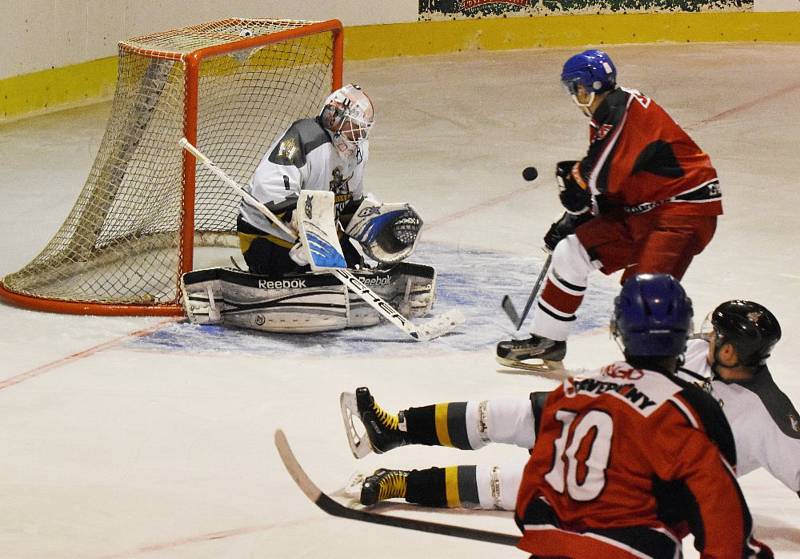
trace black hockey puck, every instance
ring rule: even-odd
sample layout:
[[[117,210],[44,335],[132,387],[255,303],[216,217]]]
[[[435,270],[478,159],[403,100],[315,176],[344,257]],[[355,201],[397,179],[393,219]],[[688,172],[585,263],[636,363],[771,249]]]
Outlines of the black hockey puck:
[[[538,176],[538,172],[536,168],[531,166],[532,167],[527,167],[522,171],[522,175],[525,180],[530,182],[535,180]]]

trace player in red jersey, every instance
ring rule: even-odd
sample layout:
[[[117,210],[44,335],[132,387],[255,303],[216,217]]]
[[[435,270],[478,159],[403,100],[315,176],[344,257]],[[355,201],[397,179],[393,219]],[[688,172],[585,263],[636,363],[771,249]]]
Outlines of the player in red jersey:
[[[735,453],[733,437],[721,409],[708,394],[674,376],[691,330],[692,305],[677,281],[666,275],[646,275],[628,279],[615,303],[612,331],[624,349],[625,361],[605,367],[597,378],[569,380],[549,395],[541,415],[539,432],[517,496],[516,519],[524,534],[519,546],[536,557],[669,558],[680,556],[680,544],[675,531],[677,516],[687,519],[702,558],[771,557],[771,551],[751,539],[751,518],[734,475]]]
[[[619,87],[616,82],[616,70],[609,56],[602,51],[590,50],[571,57],[564,66],[560,79],[576,103],[590,119],[590,143],[587,155],[582,160],[559,162],[556,173],[565,214],[549,229],[544,244],[553,255],[544,287],[538,298],[533,320],[532,338],[502,341],[497,346],[497,361],[512,367],[532,358],[542,368],[558,367],[566,352],[566,339],[587,287],[589,274],[596,269],[608,274],[624,269],[621,282],[638,273],[667,273],[680,280],[693,258],[709,243],[716,229],[717,217],[722,213],[721,194],[716,172],[708,156],[658,104],[638,91]]]
[[[361,419],[368,432],[360,438],[377,453],[408,444],[444,445],[475,450],[492,441],[535,447],[521,483],[516,468],[463,466],[409,471],[381,469],[357,483],[362,505],[396,497],[428,506],[513,508],[518,486],[517,516],[525,534],[520,546],[540,557],[588,557],[590,552],[598,557],[675,557],[687,522],[704,557],[771,557],[769,549],[749,539],[751,521],[733,474],[736,456],[732,434],[719,406],[707,393],[673,376],[690,330],[691,305],[679,284],[667,275],[646,275],[628,281],[616,303],[614,328],[625,348],[626,360],[598,370],[594,377],[570,380],[552,393],[533,393],[530,402],[523,398],[473,402],[453,402],[403,410],[396,417],[380,408],[365,387],[356,392],[353,412]],[[369,451],[353,448],[357,456]]]

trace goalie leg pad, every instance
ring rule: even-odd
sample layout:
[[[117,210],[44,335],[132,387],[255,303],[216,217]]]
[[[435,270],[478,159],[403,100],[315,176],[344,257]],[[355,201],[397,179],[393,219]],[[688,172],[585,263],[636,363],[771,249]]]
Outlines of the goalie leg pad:
[[[222,292],[220,281],[216,274],[205,274],[206,270],[199,270],[182,275],[180,284],[183,305],[190,323],[197,324],[218,324],[222,322],[221,314]]]
[[[254,274],[231,268],[213,268],[185,273],[181,280],[184,307],[190,322],[197,324],[222,324],[268,332],[283,332],[306,333],[329,331],[351,327],[365,327],[380,324],[381,316],[361,298],[351,292],[330,274],[294,274],[275,277]],[[429,313],[435,300],[435,270],[430,266],[408,263],[402,263],[388,269],[358,271],[355,275],[376,293],[408,318],[417,318]]]
[[[268,332],[293,333],[310,333],[342,329],[348,326],[349,304],[346,287],[329,274],[298,274],[279,277],[262,276],[228,268],[215,268],[190,272],[181,278],[185,305],[190,322],[198,324],[213,324],[217,323]],[[213,300],[207,293],[212,285]]]
[[[405,262],[388,269],[359,271],[355,275],[378,295],[384,299],[407,318],[418,318],[429,314],[435,301],[435,292],[436,274],[433,267]],[[361,327],[375,325],[380,321],[380,315],[356,295],[351,293],[349,302],[350,314],[349,327]]]

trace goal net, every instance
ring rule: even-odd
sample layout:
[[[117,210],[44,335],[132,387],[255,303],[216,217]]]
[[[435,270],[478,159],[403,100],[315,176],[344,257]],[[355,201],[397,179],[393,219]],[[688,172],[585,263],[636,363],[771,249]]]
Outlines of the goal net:
[[[325,96],[342,83],[342,27],[338,21],[314,22],[290,20],[228,19],[130,39],[119,44],[117,86],[107,128],[87,181],[66,221],[38,256],[25,267],[0,279],[0,297],[19,305],[40,310],[92,314],[181,314],[179,283],[181,274],[192,269],[195,246],[229,246],[234,245],[239,198],[224,184],[180,148],[178,141],[183,135],[242,185],[246,184],[274,137],[296,119],[316,115]]]

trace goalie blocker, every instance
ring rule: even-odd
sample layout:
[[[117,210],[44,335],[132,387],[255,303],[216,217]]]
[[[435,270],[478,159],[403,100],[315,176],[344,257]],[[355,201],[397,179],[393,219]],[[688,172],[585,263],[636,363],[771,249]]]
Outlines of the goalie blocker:
[[[291,333],[310,333],[376,325],[380,322],[380,315],[359,297],[351,292],[332,274],[294,274],[275,277],[254,274],[231,268],[213,268],[188,272],[182,276],[181,285],[184,306],[190,322],[197,324],[222,324],[268,332]],[[353,272],[356,277],[408,318],[422,317],[431,311],[435,298],[436,271],[429,266],[403,262],[387,269],[361,270]]]

